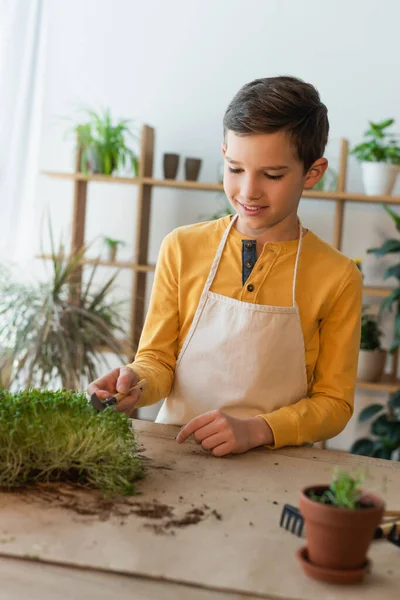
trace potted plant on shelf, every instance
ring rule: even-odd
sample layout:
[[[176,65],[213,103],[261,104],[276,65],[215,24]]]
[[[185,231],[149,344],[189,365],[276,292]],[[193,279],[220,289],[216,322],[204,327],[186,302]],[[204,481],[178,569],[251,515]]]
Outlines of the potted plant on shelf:
[[[394,119],[387,119],[378,123],[369,122],[369,129],[364,133],[366,140],[352,149],[351,154],[355,155],[362,165],[363,179],[366,194],[373,195],[391,195],[398,172],[400,161],[400,147],[396,140],[396,134],[385,131],[395,123]]]
[[[93,282],[98,266],[94,265],[85,284],[77,283],[85,248],[72,257],[67,256],[62,243],[57,251],[52,242],[52,259],[53,275],[48,282],[32,284],[14,282],[11,277],[2,278],[0,288],[0,344],[5,347],[12,361],[12,382],[21,387],[37,386],[41,387],[54,386],[72,389],[81,389],[109,364],[103,350],[118,356],[119,360],[126,361],[125,354],[132,352],[124,338],[126,331],[120,312],[123,302],[110,300],[110,295],[117,273],[98,288]]]
[[[346,472],[340,472],[336,470],[330,485],[317,485],[306,487],[302,492],[300,498],[300,510],[305,522],[307,546],[299,549],[297,555],[306,573],[314,578],[334,583],[353,583],[362,579],[370,565],[367,556],[368,549],[374,535],[375,530],[382,520],[385,505],[382,499],[370,493],[363,492],[359,487],[363,480],[362,476],[352,476]]]
[[[138,157],[128,145],[127,137],[136,138],[131,129],[129,120],[123,119],[113,125],[111,114],[109,109],[104,110],[102,114],[89,109],[85,111],[88,117],[87,122],[76,125],[74,129],[77,135],[78,147],[81,153],[80,158],[80,168],[83,173],[98,173],[110,175],[121,167],[130,168],[134,177],[138,174]]]
[[[400,345],[400,286],[396,286],[390,293],[389,296],[384,299],[381,305],[380,311],[388,310],[392,311],[395,306],[394,339],[389,351],[393,354]],[[381,247],[368,249],[367,252],[373,254],[378,258],[391,254],[400,253],[400,239],[390,238],[385,241]],[[387,268],[384,273],[385,280],[391,277],[395,277],[400,284],[400,262]],[[393,220],[398,232],[400,232],[400,216],[389,207],[384,205],[386,211]]]
[[[377,317],[364,311],[368,308],[364,306],[363,310],[361,328],[361,337],[357,376],[359,381],[374,382],[380,380],[383,374],[387,355],[386,351],[381,348],[381,340],[382,333],[379,326]]]
[[[371,437],[364,437],[359,439],[354,442],[350,450],[354,454],[362,455],[391,460],[400,460],[400,390],[391,395],[387,405],[377,404],[372,404],[364,408],[359,415],[359,422],[365,422],[370,419],[374,418],[370,425],[370,429]]]
[[[104,242],[108,250],[109,255],[108,257],[110,262],[115,262],[116,260],[118,247],[121,246],[125,246],[125,242],[118,240],[106,237],[104,237]]]

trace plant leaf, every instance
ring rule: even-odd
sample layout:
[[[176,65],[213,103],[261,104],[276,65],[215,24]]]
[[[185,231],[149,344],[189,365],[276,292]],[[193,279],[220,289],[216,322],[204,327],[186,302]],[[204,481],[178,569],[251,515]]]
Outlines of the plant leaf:
[[[364,422],[368,420],[380,412],[384,409],[384,406],[379,404],[371,404],[363,409],[360,413],[358,418],[359,422]]]

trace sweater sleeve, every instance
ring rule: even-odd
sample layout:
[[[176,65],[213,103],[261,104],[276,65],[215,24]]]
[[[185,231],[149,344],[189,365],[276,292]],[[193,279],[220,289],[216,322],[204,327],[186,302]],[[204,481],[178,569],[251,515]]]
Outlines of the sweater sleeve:
[[[149,307],[134,362],[128,365],[136,372],[141,379],[145,378],[148,384],[141,395],[137,407],[154,404],[168,395],[172,386],[175,369],[178,345],[179,319],[178,296],[178,264],[179,258],[178,245],[175,232],[171,232],[164,240],[161,246],[157,263]]]
[[[362,303],[362,276],[352,260],[345,273],[343,285],[339,290],[330,312],[320,323],[320,349],[314,372],[313,381],[309,396],[291,405],[285,406],[268,414],[260,415],[270,426],[274,435],[274,448],[311,443],[332,438],[342,431],[353,413],[355,387],[360,339]]]

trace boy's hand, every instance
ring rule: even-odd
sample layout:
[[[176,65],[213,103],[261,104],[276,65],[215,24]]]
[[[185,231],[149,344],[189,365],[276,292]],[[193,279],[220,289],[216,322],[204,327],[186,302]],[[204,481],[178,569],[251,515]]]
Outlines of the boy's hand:
[[[184,442],[192,433],[196,441],[200,443],[204,449],[210,450],[213,455],[220,457],[231,453],[236,454],[245,452],[255,447],[263,445],[273,445],[274,441],[273,434],[271,429],[264,419],[260,417],[255,417],[244,419],[235,418],[225,414],[220,410],[213,410],[197,417],[193,419],[181,429],[176,439],[180,443]]]
[[[97,379],[88,386],[87,392],[90,396],[95,392],[99,399],[104,400],[114,395],[118,392],[125,393],[140,380],[139,376],[129,367],[123,367],[119,368],[115,368],[105,375]],[[129,395],[118,403],[116,410],[130,415],[141,394],[141,390],[139,389],[134,391]]]

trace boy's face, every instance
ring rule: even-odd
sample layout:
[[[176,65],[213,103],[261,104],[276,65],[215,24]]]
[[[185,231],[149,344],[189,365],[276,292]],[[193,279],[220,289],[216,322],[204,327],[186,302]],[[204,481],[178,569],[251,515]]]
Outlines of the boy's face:
[[[245,136],[239,136],[228,130],[222,149],[225,160],[224,179],[224,190],[233,208],[239,215],[239,230],[250,235],[261,234],[280,224],[285,230],[285,224],[290,228],[297,223],[297,208],[303,189],[309,189],[319,181],[327,168],[328,162],[323,158],[317,160],[305,174],[304,166],[297,156],[294,146],[286,132],[281,131],[269,134],[257,134]]]

